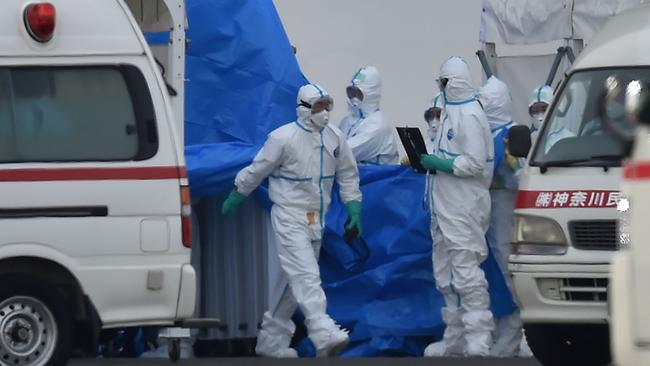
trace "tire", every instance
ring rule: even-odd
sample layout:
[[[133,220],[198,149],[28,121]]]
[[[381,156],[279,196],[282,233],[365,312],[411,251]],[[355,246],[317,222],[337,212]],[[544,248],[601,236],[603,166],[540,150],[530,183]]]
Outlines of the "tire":
[[[3,285],[0,289],[0,365],[23,366],[54,366],[65,365],[69,359],[72,346],[73,332],[73,322],[61,292],[41,284],[36,280],[27,281],[23,278],[2,278]]]
[[[559,324],[526,324],[524,328],[527,341],[536,359],[544,366],[605,366],[611,364],[611,356],[608,326],[599,324],[575,324],[571,325]]]

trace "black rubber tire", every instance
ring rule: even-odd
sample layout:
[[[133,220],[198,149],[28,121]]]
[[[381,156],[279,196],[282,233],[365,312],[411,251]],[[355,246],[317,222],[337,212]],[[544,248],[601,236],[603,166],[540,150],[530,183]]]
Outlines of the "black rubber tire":
[[[611,362],[611,357],[608,326],[599,324],[526,324],[524,328],[527,341],[536,359],[544,366],[608,366]]]
[[[71,314],[66,306],[62,292],[55,288],[51,288],[43,284],[36,279],[15,277],[13,276],[9,278],[4,277],[0,279],[2,286],[0,289],[0,303],[9,298],[17,296],[26,296],[35,298],[42,302],[49,310],[52,314],[56,323],[58,330],[58,337],[52,355],[45,365],[48,366],[63,366],[67,364],[71,354],[73,337],[73,322]]]
[[[169,341],[168,352],[169,358],[172,362],[176,362],[180,360],[181,354],[180,340],[178,339],[170,339]]]

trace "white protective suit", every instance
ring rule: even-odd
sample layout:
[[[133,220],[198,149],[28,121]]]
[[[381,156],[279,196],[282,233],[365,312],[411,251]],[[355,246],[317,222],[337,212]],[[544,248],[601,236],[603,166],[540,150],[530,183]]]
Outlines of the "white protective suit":
[[[425,139],[425,143],[428,153],[433,153],[435,144],[434,143],[436,135],[441,123],[440,120],[435,120],[431,122],[427,121],[427,138]],[[440,108],[444,110],[444,98],[442,93],[437,93],[432,100],[430,108]]]
[[[439,172],[435,175],[431,198],[432,204],[433,269],[437,287],[445,299],[446,307],[442,309],[442,317],[447,326],[442,340],[425,348],[425,357],[457,355],[488,356],[492,340],[491,333],[494,329],[493,317],[489,307],[488,284],[480,264],[487,257],[488,251],[485,235],[489,225],[490,203],[489,187],[492,178],[493,162],[493,142],[486,116],[476,98],[468,66],[463,59],[454,56],[441,66],[440,77],[450,79],[444,90],[445,104],[441,127],[438,131],[434,155],[444,159],[453,159],[453,174]]]
[[[398,143],[396,133],[393,126],[386,120],[380,108],[381,90],[381,78],[376,66],[365,66],[357,71],[351,82],[351,86],[357,86],[363,93],[363,100],[359,103],[354,103],[348,100],[349,114],[340,122],[340,128],[348,140],[357,162],[373,164],[399,164]]]
[[[510,165],[504,155],[499,159],[495,158],[495,163],[499,161],[490,191],[491,199],[491,208],[490,225],[487,235],[488,242],[510,291],[514,294],[514,289],[508,269],[508,260],[511,250],[512,221],[516,200],[518,182],[516,174],[520,161],[515,159],[515,166]],[[509,90],[505,83],[493,76],[487,82],[479,91],[478,97],[483,105],[494,139],[502,139],[507,136],[507,130],[514,125],[511,115],[512,102]],[[518,355],[523,336],[523,324],[520,317],[519,310],[512,314],[497,320],[496,323],[495,342],[491,350],[491,355],[498,357],[513,357]],[[501,142],[504,149],[506,144]]]
[[[310,109],[298,105],[298,121],[280,127],[269,134],[266,142],[251,164],[238,173],[235,184],[239,193],[249,195],[268,175],[270,198],[274,204],[271,211],[271,217],[280,263],[289,284],[277,305],[265,313],[256,348],[257,354],[276,357],[297,357],[296,351],[288,347],[295,328],[291,319],[298,304],[305,316],[309,336],[321,357],[339,352],[347,344],[348,336],[326,313],[326,298],[321,286],[318,258],[325,219],[330,202],[333,182],[338,181],[342,202],[360,201],[359,174],[351,149],[339,129],[329,124],[322,128],[315,127]],[[299,90],[298,104],[302,102],[311,103],[327,93],[317,85],[306,85]]]
[[[537,103],[545,103],[550,106],[553,99],[553,90],[550,86],[546,85],[539,85],[532,91],[530,101],[528,106],[529,108],[529,113],[532,106]],[[541,125],[542,121],[543,123],[544,114],[542,114],[541,119],[531,115],[531,139],[534,144],[538,136]]]

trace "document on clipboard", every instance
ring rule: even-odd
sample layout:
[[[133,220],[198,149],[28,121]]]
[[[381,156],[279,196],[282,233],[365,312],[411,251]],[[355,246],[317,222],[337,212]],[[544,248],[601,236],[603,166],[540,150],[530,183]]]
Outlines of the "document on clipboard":
[[[419,129],[412,127],[396,127],[398,134],[408,156],[411,167],[418,173],[430,173],[435,174],[435,170],[426,170],[420,163],[420,155],[427,154],[426,145]]]

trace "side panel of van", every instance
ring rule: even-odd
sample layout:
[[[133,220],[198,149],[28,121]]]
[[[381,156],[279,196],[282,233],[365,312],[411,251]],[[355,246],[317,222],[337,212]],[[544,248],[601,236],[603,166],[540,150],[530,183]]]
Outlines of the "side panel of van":
[[[147,58],[143,56],[42,58],[33,66],[35,59],[7,58],[0,61],[0,233],[0,258],[31,255],[58,261],[73,272],[96,308],[105,326],[173,320],[176,316],[182,264],[189,261],[189,251],[181,244],[180,201],[180,180],[186,178],[172,135],[170,118],[160,90],[157,78]]]

